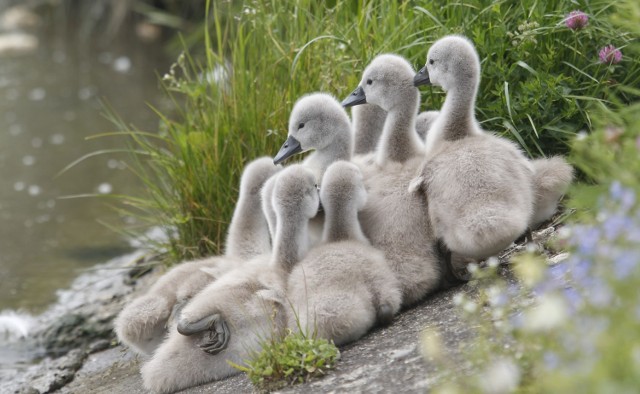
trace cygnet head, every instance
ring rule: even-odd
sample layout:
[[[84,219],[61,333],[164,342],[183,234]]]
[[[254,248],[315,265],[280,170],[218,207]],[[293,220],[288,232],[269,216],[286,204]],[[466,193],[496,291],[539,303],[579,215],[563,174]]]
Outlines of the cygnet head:
[[[435,42],[428,51],[426,65],[415,75],[414,82],[414,86],[429,85],[433,85],[442,87],[444,91],[448,91],[459,86],[466,89],[477,89],[480,77],[480,62],[479,57],[472,42],[464,37],[456,35],[450,35],[442,38]]]
[[[419,103],[419,91],[414,87],[413,80],[415,72],[411,65],[407,60],[400,56],[392,54],[383,54],[376,57],[365,69],[359,86],[341,104],[346,107],[367,103],[374,104],[387,111],[392,111],[399,106],[407,106],[407,94],[414,94],[416,103]]]
[[[333,143],[342,144],[351,144],[351,129],[350,120],[345,110],[333,96],[325,93],[313,93],[300,98],[293,107],[289,120],[288,138],[274,159],[276,165],[294,154],[314,149],[323,150]],[[352,146],[348,146],[349,152]]]
[[[352,163],[344,161],[340,161],[332,164],[325,173],[320,191],[320,198],[326,211],[334,210],[338,204],[353,203],[356,212],[360,210],[365,206],[367,199],[367,194],[364,185],[362,173],[356,165]]]
[[[262,157],[253,161],[247,165],[241,177],[240,190],[255,195],[259,194],[265,182],[280,170],[282,166],[274,165],[270,157]]]
[[[284,220],[284,218],[293,216],[303,219],[309,219],[315,216],[319,207],[319,196],[315,177],[313,173],[302,165],[296,164],[287,167],[279,173],[273,187],[273,195],[272,197],[273,205],[279,220]]]

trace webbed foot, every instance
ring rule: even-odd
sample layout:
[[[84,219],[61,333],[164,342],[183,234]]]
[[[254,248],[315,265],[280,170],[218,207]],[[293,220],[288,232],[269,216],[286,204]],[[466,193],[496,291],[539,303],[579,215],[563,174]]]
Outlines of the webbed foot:
[[[441,288],[446,289],[467,282],[471,279],[471,275],[466,268],[466,264],[462,264],[463,258],[458,255],[454,255],[442,240],[438,240],[436,246],[438,254],[440,257],[442,273],[441,282]]]
[[[383,304],[379,306],[377,313],[377,321],[379,325],[384,326],[389,325],[392,321],[394,317],[394,313],[393,309],[390,305],[386,304]]]
[[[172,310],[168,319],[165,325],[165,328],[169,328],[170,325],[174,322],[179,322],[180,318],[180,314],[183,308],[187,305],[191,298],[187,298],[182,300],[178,301],[173,305]]]
[[[226,322],[219,314],[214,314],[193,323],[188,322],[181,318],[178,323],[177,330],[181,335],[189,336],[200,333],[204,334],[198,346],[205,352],[214,355],[220,352],[226,348],[228,344],[230,336],[230,331]]]
[[[527,229],[525,233],[525,241],[528,243],[533,243],[533,233],[531,227],[527,227]]]

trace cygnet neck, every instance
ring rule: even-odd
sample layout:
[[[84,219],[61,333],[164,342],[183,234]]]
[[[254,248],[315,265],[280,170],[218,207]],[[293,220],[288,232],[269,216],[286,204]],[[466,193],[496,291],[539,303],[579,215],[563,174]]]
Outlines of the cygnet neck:
[[[357,217],[357,209],[349,198],[346,198],[341,201],[329,201],[324,204],[325,214],[325,218],[323,234],[323,243],[345,241],[350,240],[368,243],[368,241],[362,230]]]
[[[354,139],[354,146],[353,155],[359,155],[366,154],[374,151],[379,141],[384,125],[387,116],[387,112],[379,106],[372,104],[365,104],[352,107],[352,112]]]
[[[381,138],[378,147],[376,157],[376,161],[378,165],[383,166],[387,161],[403,162],[413,157],[422,153],[423,146],[415,130],[415,121],[419,105],[419,92],[414,88],[415,92],[407,93],[404,98],[404,102],[396,106],[388,111]]]
[[[255,255],[271,250],[270,239],[270,234],[268,224],[262,210],[261,200],[259,192],[247,191],[241,194],[232,218],[229,228],[227,240],[225,247],[225,255],[242,257]]]
[[[311,168],[315,168],[318,173],[314,174],[319,184],[327,168],[333,163],[340,160],[349,161],[351,160],[353,142],[351,135],[350,126],[347,124],[341,128],[338,132],[336,132],[331,143],[321,149],[317,149],[310,157],[309,162]]]
[[[277,213],[276,235],[273,250],[272,261],[275,266],[288,274],[293,268],[304,256],[309,249],[308,218],[304,218],[299,212],[283,213]]]
[[[477,78],[474,77],[469,79],[466,83],[461,83],[449,89],[442,107],[439,116],[427,135],[426,142],[426,153],[429,154],[439,140],[454,141],[472,135],[478,135],[482,133],[476,122],[475,115],[475,103],[478,86]]]

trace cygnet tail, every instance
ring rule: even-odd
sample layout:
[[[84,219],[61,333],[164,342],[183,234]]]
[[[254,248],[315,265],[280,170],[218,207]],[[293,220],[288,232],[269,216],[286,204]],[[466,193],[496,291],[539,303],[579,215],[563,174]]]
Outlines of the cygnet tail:
[[[495,209],[478,210],[479,214],[470,215],[454,231],[449,231],[443,234],[443,239],[447,247],[454,253],[477,259],[483,259],[497,254],[507,247],[526,231],[531,213],[524,210],[515,210],[507,212]]]
[[[124,309],[117,317],[114,323],[114,328],[119,340],[131,348],[138,353],[149,355],[157,348],[164,339],[166,334],[166,324],[172,310],[172,305],[164,298],[153,294],[143,296],[135,300]]]
[[[296,311],[298,322],[290,322],[290,327],[300,327],[307,336],[315,335],[320,338],[331,340],[338,346],[357,340],[372,328],[376,320],[376,312],[373,307],[371,300],[368,301],[357,295],[350,292],[336,293],[330,295],[326,294],[314,301],[309,301],[309,310],[304,307]]]
[[[535,228],[548,219],[556,212],[559,201],[566,192],[573,179],[574,171],[564,158],[557,156],[549,158],[537,159],[532,161],[534,172],[534,190],[535,194],[534,211],[530,227]]]

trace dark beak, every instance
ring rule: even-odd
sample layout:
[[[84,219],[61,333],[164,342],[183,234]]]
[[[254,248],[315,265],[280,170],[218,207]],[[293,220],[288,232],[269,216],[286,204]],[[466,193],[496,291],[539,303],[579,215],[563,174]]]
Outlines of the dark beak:
[[[322,213],[324,212],[324,208],[321,200],[319,198],[319,204],[317,213]],[[320,187],[317,187],[318,191],[318,194],[320,194]]]
[[[302,148],[299,141],[295,138],[293,136],[289,136],[285,142],[282,146],[277,155],[275,156],[273,161],[275,165],[279,164],[288,158],[302,151]]]
[[[427,69],[427,67],[426,66],[421,69],[418,72],[414,77],[413,82],[414,86],[416,87],[424,85],[431,85],[431,83]]]
[[[365,93],[363,89],[359,86],[346,98],[342,101],[341,105],[346,108],[349,107],[367,103]]]

